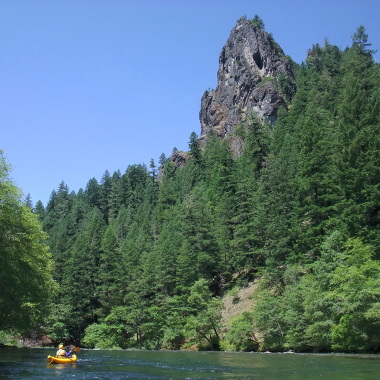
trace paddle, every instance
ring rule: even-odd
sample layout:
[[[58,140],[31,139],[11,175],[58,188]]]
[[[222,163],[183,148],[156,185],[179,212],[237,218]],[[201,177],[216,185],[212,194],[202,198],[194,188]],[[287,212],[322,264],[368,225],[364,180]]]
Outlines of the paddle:
[[[48,361],[48,365],[53,363],[54,359],[54,356],[53,358],[52,356],[50,361]]]

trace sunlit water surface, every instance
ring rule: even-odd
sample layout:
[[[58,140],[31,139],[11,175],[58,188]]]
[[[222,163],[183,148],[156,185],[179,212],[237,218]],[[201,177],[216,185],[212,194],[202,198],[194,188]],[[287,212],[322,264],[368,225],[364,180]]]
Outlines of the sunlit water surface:
[[[321,355],[301,354],[199,352],[126,351],[82,350],[77,354],[78,360],[75,364],[68,364],[64,365],[54,364],[47,365],[47,355],[54,354],[54,350],[40,349],[0,349],[0,379],[51,379],[57,377],[64,379],[176,379],[240,379],[275,380],[316,379],[341,380],[380,379],[380,355],[345,355],[327,354]]]

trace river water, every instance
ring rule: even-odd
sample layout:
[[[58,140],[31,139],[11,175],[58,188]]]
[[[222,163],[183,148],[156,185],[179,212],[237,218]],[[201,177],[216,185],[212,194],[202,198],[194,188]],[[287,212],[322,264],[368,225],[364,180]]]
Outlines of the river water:
[[[299,354],[200,352],[137,351],[81,350],[77,355],[78,359],[75,364],[47,364],[47,355],[54,354],[55,350],[39,349],[0,349],[0,379],[52,379],[56,378],[69,379],[100,379],[104,380],[135,379],[236,379],[273,380],[324,379],[328,380],[373,379],[380,379],[380,356],[376,355]]]

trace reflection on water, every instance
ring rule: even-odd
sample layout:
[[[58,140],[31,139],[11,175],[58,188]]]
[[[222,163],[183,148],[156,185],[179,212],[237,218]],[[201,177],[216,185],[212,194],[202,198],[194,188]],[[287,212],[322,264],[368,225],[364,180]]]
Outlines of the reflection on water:
[[[181,352],[82,350],[78,354],[78,362],[70,364],[47,364],[47,355],[52,353],[45,349],[1,349],[0,354],[0,379],[50,379],[56,377],[82,379],[177,379],[251,379],[280,380],[315,379],[347,380],[376,379],[380,371],[380,357],[376,355],[335,355],[242,353],[208,352]]]
[[[72,368],[76,368],[76,363],[65,364],[61,364],[48,363],[47,362],[46,367],[50,368],[59,369],[61,368],[62,369],[68,368],[66,367],[69,366]]]

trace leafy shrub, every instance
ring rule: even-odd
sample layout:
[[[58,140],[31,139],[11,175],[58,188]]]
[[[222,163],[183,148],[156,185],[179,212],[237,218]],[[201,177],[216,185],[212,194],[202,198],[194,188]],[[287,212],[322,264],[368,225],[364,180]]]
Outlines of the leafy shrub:
[[[105,349],[110,348],[114,348],[115,344],[114,339],[110,333],[110,330],[109,326],[103,323],[99,324],[95,323],[88,326],[85,330],[85,335],[81,343],[86,347],[91,348],[100,348]]]
[[[253,313],[245,311],[241,314],[230,319],[227,330],[225,340],[223,344],[226,349],[227,346],[230,350],[239,351],[258,351],[259,344],[254,333],[254,328]]]

